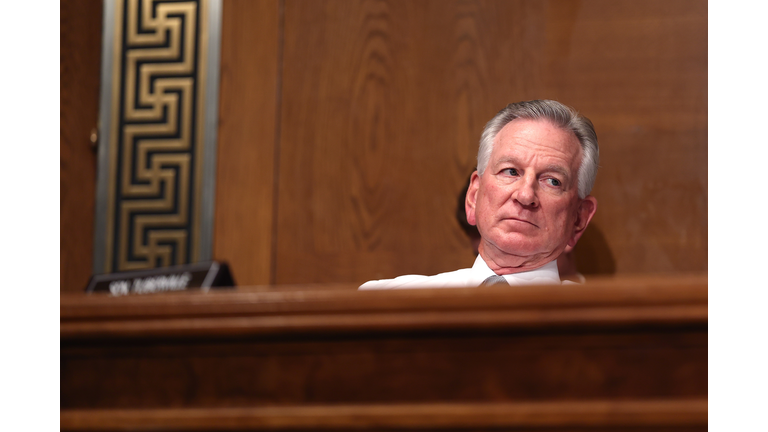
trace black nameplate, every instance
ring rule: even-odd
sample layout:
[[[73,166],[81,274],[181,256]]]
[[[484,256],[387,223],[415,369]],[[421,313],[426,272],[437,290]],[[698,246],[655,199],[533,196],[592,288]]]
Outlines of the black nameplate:
[[[180,291],[191,289],[199,289],[206,291],[211,288],[235,287],[235,284],[227,264],[214,261],[203,263],[189,264],[162,268],[96,275],[92,276],[86,288],[86,293],[101,292],[106,292],[116,296],[131,294],[143,294]]]

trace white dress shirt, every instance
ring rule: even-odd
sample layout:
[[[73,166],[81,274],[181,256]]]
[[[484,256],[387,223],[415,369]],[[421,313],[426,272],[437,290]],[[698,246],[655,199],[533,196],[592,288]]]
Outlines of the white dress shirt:
[[[360,286],[358,290],[393,289],[428,288],[444,288],[478,286],[489,277],[495,275],[479,254],[472,267],[455,271],[438,274],[433,276],[415,275],[406,275],[395,278],[369,281]],[[510,285],[532,285],[561,284],[556,259],[537,269],[503,276]]]

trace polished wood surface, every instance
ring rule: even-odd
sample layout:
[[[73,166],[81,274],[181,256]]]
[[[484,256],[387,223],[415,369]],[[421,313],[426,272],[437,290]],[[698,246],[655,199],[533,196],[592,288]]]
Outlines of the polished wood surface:
[[[237,284],[271,284],[273,238],[274,162],[276,147],[276,119],[278,105],[280,14],[278,2],[272,1],[228,0],[223,3],[221,54],[221,71],[215,215],[213,259],[228,262]]]
[[[419,427],[438,429],[546,428],[593,430],[642,430],[664,426],[672,430],[700,430],[707,425],[707,276],[607,278],[582,286],[495,287],[378,291],[358,291],[351,285],[274,287],[121,297],[63,294],[60,301],[62,430],[113,430],[123,424],[140,429],[173,425],[179,430],[234,429],[404,429]]]
[[[515,28],[508,19],[525,21],[540,7],[532,3],[496,2],[486,7],[479,2],[429,1],[415,3],[406,1],[364,2],[329,1],[308,3],[287,1],[286,8],[283,124],[276,280],[280,284],[319,282],[358,282],[407,274],[432,274],[469,266],[473,260],[468,242],[455,219],[456,197],[474,166],[477,141],[485,122],[511,98],[533,97],[534,92],[526,93],[524,80],[509,81],[507,67],[518,50],[508,50],[499,38],[503,28]],[[534,74],[522,60],[517,74]]]
[[[595,123],[601,146],[601,166],[593,193],[599,201],[598,212],[574,251],[578,270],[587,275],[692,272],[707,270],[707,3],[699,0],[533,0],[387,0],[377,1],[223,0],[218,164],[213,256],[229,262],[238,285],[333,283],[352,283],[407,274],[434,274],[472,265],[471,246],[453,217],[458,194],[475,164],[476,145],[485,122],[508,102],[537,98],[557,99],[578,109]],[[61,291],[81,290],[89,275],[92,249],[95,158],[86,139],[97,118],[100,1],[62,1]]]
[[[478,403],[383,405],[368,405],[192,409],[102,410],[68,410],[61,413],[61,431],[92,430],[202,430],[473,430],[545,430],[549,432],[583,430],[639,431],[643,430],[664,431],[707,431],[707,400],[669,400],[665,401],[624,401],[517,403]]]
[[[96,189],[96,152],[90,139],[91,134],[98,124],[100,64],[101,56],[102,0],[67,0],[60,3],[60,233],[60,291],[84,291],[92,271],[95,193]]]
[[[279,195],[275,283],[358,282],[407,274],[433,274],[471,265],[470,245],[454,219],[456,196],[474,166],[478,139],[485,122],[508,102],[536,98],[552,98],[574,106],[595,122],[601,145],[601,168],[594,193],[599,202],[597,215],[574,252],[579,270],[586,274],[705,271],[707,263],[707,17],[706,2],[696,1],[434,1],[412,2],[398,0],[378,2],[321,1],[311,2],[286,1]]]
[[[541,286],[516,288],[512,294],[507,288],[470,288],[357,291],[353,285],[330,285],[308,290],[304,287],[254,287],[203,293],[188,292],[116,298],[108,295],[61,295],[60,336],[69,339],[97,339],[103,337],[135,338],[139,337],[295,334],[311,334],[327,331],[353,332],[412,329],[499,328],[540,328],[568,326],[610,325],[623,326],[661,324],[681,324],[706,322],[707,314],[706,276],[646,277],[598,279],[585,286]]]
[[[542,72],[547,92],[576,107],[594,122],[600,142],[600,168],[593,194],[599,199],[598,212],[574,252],[579,270],[586,274],[707,271],[707,120],[707,4],[703,1],[624,1],[598,0],[579,2],[556,2],[549,8],[548,37]]]

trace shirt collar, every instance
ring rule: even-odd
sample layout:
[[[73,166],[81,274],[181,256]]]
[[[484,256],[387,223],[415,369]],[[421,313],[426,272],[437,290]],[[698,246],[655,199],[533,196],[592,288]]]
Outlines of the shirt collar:
[[[527,285],[550,284],[561,284],[556,260],[554,260],[536,269],[514,274],[502,275],[510,285]],[[481,283],[487,278],[496,274],[489,267],[479,254],[472,268],[472,279],[477,279]]]

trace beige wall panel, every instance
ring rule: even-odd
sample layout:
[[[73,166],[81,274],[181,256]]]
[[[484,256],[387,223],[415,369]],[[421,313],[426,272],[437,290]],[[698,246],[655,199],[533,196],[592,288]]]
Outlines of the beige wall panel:
[[[102,20],[102,0],[67,0],[60,3],[60,291],[83,291],[91,274],[92,267],[95,191],[96,183],[96,155],[90,140],[91,130],[97,126],[98,115]]]
[[[220,98],[214,245],[213,258],[230,263],[237,285],[269,284],[272,265],[273,193],[277,94],[278,85],[279,19],[279,4],[277,0],[224,0],[223,7]]]
[[[375,1],[330,1],[316,2],[286,1],[285,46],[276,282],[281,283],[329,282],[334,281],[356,282],[408,273],[435,273],[472,265],[473,258],[469,244],[454,217],[457,195],[475,165],[476,143],[485,122],[508,101],[534,97],[541,82],[537,53],[543,46],[544,4],[536,2]]]

